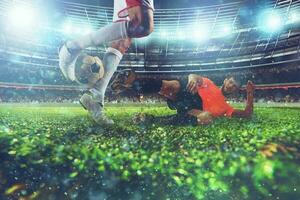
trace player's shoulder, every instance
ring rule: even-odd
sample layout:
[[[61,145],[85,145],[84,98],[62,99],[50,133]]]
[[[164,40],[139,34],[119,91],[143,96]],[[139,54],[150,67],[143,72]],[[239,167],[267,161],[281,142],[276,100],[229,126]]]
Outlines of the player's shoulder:
[[[210,85],[215,83],[210,79],[206,77],[202,77],[202,84],[206,85]]]

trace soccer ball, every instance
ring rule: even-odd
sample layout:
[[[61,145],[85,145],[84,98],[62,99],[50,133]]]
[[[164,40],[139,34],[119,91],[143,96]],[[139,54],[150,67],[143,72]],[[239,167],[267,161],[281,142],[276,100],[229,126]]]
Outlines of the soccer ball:
[[[91,87],[95,85],[96,82],[102,78],[103,78],[104,74],[104,69],[103,64],[100,58],[87,55],[88,54],[80,54],[76,60],[75,63],[75,80],[77,83]]]

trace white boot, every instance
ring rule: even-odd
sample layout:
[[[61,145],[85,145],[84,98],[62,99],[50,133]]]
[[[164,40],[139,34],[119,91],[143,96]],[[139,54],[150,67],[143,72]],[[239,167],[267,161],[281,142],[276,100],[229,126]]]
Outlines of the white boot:
[[[75,62],[79,55],[80,55],[81,51],[79,50],[73,53],[70,52],[65,43],[59,50],[59,65],[62,72],[65,77],[66,78],[73,81],[76,79],[75,76]]]
[[[98,102],[94,100],[93,99],[91,95],[85,94],[80,98],[80,102],[83,107],[88,111],[95,122],[101,125],[113,125],[114,123],[114,121],[110,119],[105,116],[103,106]]]

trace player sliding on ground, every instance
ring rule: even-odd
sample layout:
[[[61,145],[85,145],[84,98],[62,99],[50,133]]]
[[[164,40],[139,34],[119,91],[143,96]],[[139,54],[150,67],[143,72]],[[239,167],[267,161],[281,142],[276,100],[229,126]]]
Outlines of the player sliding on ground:
[[[127,84],[127,89],[129,87],[140,94],[146,94],[158,92],[161,95],[167,98],[168,108],[178,111],[176,115],[156,118],[150,117],[152,123],[158,122],[159,123],[163,122],[164,123],[176,125],[181,124],[207,124],[212,122],[214,118],[225,116],[227,117],[250,118],[253,112],[254,84],[249,80],[246,87],[247,95],[247,102],[244,110],[235,109],[226,102],[225,96],[234,93],[239,90],[239,85],[233,77],[227,78],[225,79],[221,88],[218,88],[210,79],[197,75],[192,74],[181,80],[156,80],[154,79],[143,81],[134,80],[131,84]],[[117,81],[112,86],[113,88],[117,88]]]
[[[154,9],[153,4],[153,0],[114,0],[114,14],[113,23],[106,26],[88,35],[72,41],[68,41],[60,48],[59,55],[59,65],[63,75],[68,79],[80,83],[85,80],[83,84],[89,85],[91,95],[86,93],[81,97],[80,102],[84,108],[88,110],[94,120],[100,124],[113,124],[114,122],[106,117],[104,113],[104,97],[107,86],[113,74],[116,70],[123,55],[128,49],[131,44],[131,38],[136,38],[148,36],[153,30],[154,25],[153,18],[153,13]],[[112,42],[111,48],[108,48],[102,63],[97,58],[81,54],[83,50],[89,47],[94,47]],[[94,72],[105,73],[101,76],[95,75],[96,74],[86,72],[86,66],[90,63],[90,71]],[[84,78],[82,74],[92,74],[92,78],[88,77]],[[103,62],[104,70],[101,68]],[[79,76],[79,72],[83,72]]]

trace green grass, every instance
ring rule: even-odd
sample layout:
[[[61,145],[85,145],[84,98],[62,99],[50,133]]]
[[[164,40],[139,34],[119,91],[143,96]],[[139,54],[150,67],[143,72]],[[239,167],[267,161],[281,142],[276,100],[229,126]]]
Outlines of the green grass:
[[[164,107],[157,107],[153,106],[145,107],[107,107],[107,113],[118,123],[111,127],[101,127],[94,124],[85,111],[77,106],[31,106],[14,104],[10,105],[2,104],[0,108],[0,199],[16,199],[23,197],[31,199],[172,199],[297,199],[300,195],[300,158],[299,154],[300,136],[300,108],[268,108],[260,107],[255,109],[255,114],[251,120],[231,119],[218,119],[213,124],[206,126],[169,126],[157,124],[133,124],[132,119],[134,113],[143,112],[159,116],[175,113]]]

